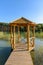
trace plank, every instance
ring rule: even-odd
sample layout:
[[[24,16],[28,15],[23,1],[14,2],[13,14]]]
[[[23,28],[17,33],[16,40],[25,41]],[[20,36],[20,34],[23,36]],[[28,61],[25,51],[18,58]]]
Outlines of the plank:
[[[17,50],[13,50],[11,54],[5,64],[6,65],[33,65],[32,59],[29,51]]]

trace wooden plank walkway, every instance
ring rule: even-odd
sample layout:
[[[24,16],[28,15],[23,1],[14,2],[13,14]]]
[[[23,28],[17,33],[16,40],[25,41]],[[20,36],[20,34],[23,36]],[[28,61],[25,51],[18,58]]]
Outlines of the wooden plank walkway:
[[[23,50],[13,50],[11,54],[5,64],[6,65],[33,65],[32,59],[29,51]]]

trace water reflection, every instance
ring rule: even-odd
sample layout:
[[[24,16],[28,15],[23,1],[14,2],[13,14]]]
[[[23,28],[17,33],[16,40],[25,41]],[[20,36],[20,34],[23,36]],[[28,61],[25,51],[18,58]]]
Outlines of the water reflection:
[[[34,65],[43,65],[43,40],[41,39],[36,39],[35,42],[35,47],[34,51],[31,52],[31,54],[33,61]]]

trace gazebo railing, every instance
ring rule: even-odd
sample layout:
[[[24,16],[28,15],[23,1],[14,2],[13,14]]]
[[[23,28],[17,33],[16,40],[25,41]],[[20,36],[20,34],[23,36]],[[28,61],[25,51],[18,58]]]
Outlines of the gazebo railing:
[[[35,37],[30,37],[30,39],[29,37],[30,41],[29,45],[32,46],[33,46]]]

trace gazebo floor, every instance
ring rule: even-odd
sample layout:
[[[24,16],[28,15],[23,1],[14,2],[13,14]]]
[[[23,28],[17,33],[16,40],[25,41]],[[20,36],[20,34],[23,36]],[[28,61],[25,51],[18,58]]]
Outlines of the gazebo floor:
[[[16,44],[15,45],[15,50],[28,50],[27,47],[28,46],[27,43],[18,43]],[[35,50],[34,49],[34,47],[30,46],[29,47],[29,51]]]

